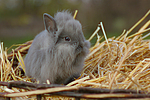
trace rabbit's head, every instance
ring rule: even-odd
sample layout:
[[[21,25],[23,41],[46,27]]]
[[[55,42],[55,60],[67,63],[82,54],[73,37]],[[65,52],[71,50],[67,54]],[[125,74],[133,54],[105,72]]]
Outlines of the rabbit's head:
[[[79,21],[75,20],[71,15],[71,14],[66,11],[62,12],[58,12],[55,16],[54,18],[47,14],[44,14],[45,29],[48,31],[53,38],[55,43],[54,48],[53,46],[55,53],[57,53],[54,58],[56,58],[62,67],[64,63],[67,63],[63,66],[70,66],[72,63],[72,66],[84,66],[82,65],[78,65],[84,62],[84,59],[88,52],[89,51],[90,43],[89,41],[85,40],[85,38],[82,31],[82,27]]]

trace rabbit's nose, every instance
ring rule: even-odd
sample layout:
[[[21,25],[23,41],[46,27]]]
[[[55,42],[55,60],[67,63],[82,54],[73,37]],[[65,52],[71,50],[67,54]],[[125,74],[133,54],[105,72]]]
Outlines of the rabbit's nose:
[[[79,52],[82,51],[83,48],[80,44],[77,48],[78,53]]]

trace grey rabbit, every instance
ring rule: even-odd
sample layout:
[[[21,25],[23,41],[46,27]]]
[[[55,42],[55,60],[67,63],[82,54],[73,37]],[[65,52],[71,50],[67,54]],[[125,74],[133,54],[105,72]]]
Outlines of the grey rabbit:
[[[90,46],[90,42],[86,40],[84,36],[82,31],[82,27],[79,21],[74,19],[72,15],[67,11],[63,11],[61,12],[57,12],[54,17],[54,18],[48,14],[46,13],[43,14],[43,18],[45,27],[45,30],[40,33],[35,37],[31,46],[29,49],[28,53],[25,58],[24,62],[25,62],[26,71],[26,75],[30,77],[33,77],[38,80],[42,83],[46,82],[46,80],[49,80],[51,84],[66,84],[73,80],[74,78],[78,78],[79,77],[81,72],[84,65],[84,60],[89,51]]]

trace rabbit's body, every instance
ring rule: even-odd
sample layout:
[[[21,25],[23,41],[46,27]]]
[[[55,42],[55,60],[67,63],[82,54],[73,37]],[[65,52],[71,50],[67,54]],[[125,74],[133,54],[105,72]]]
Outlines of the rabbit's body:
[[[88,41],[86,41],[82,32],[82,27],[80,23],[72,17],[70,13],[69,13],[65,11],[63,12],[58,12],[54,18],[54,19],[50,16],[48,14],[44,14],[45,27],[46,29],[35,37],[31,46],[25,59],[26,73],[26,75],[30,77],[34,77],[40,81],[42,83],[47,81],[45,80],[50,80],[51,83],[60,84],[65,84],[69,82],[70,78],[75,78],[79,77],[81,71],[84,64],[84,59],[87,54],[89,50],[90,44]]]

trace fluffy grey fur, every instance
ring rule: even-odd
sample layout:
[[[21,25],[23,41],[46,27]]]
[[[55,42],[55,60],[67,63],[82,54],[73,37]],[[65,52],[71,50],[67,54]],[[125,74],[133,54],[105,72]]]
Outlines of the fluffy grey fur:
[[[48,80],[53,84],[67,84],[70,80],[71,79],[75,77],[79,77],[83,67],[84,63],[84,59],[88,53],[89,51],[90,46],[90,42],[86,40],[84,36],[82,31],[82,27],[79,21],[75,20],[72,15],[68,12],[67,11],[63,11],[61,12],[57,12],[53,19],[53,17],[45,13],[43,16],[45,28],[45,30],[38,34],[33,41],[33,42],[24,61],[25,63],[26,71],[26,75],[30,77],[33,77],[40,81],[40,83],[46,82],[46,80]]]

